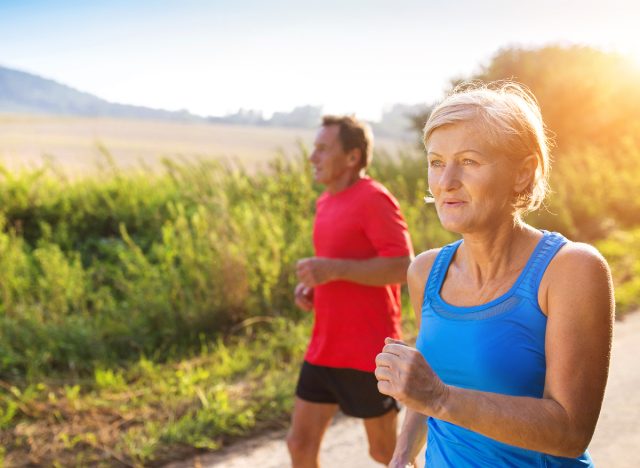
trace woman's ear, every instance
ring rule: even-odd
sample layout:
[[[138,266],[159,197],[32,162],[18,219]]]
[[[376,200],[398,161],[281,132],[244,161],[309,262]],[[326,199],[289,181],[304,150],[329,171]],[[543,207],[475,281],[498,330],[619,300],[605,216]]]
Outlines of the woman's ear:
[[[536,155],[532,154],[527,156],[522,160],[519,163],[516,171],[514,185],[514,192],[520,194],[529,189],[530,189],[533,183],[538,165],[538,160]]]

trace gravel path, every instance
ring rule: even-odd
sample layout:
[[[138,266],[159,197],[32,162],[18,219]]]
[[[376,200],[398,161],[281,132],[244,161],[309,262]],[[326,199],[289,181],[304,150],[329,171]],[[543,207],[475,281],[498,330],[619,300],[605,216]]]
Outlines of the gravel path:
[[[611,370],[602,412],[589,451],[598,467],[629,468],[640,466],[633,455],[640,447],[640,362],[640,312],[629,315],[624,321],[616,322]],[[268,435],[258,437],[235,445],[219,453],[202,455],[183,462],[170,464],[166,468],[208,467],[241,468],[257,467],[266,468],[278,468],[290,466],[284,441],[285,431],[276,431]],[[338,417],[330,428],[322,445],[321,458],[322,465],[326,467],[341,466],[355,468],[371,468],[381,466],[368,458],[364,430],[361,421],[350,418]]]

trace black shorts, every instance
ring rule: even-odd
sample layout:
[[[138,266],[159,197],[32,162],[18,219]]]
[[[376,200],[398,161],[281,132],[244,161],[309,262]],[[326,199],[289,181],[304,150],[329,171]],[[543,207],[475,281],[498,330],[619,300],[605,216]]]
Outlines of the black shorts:
[[[392,397],[381,394],[377,388],[377,380],[374,373],[351,369],[335,368],[314,365],[304,361],[296,388],[296,396],[303,400],[316,403],[337,403],[344,414],[360,418],[369,418],[381,416],[392,410],[399,410],[397,403]]]

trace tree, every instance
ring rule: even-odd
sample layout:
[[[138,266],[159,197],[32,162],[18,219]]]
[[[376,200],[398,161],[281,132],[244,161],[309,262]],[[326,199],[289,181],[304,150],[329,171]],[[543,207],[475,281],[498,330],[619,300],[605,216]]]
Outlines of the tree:
[[[601,146],[614,144],[624,138],[640,138],[640,73],[640,69],[621,55],[583,46],[549,46],[536,49],[506,48],[497,52],[488,64],[482,67],[480,72],[465,79],[453,79],[451,88],[462,81],[479,80],[486,82],[501,80],[514,80],[529,87],[538,100],[549,133],[554,139],[558,149],[587,144]],[[429,115],[423,113],[414,117],[414,127],[421,128]]]

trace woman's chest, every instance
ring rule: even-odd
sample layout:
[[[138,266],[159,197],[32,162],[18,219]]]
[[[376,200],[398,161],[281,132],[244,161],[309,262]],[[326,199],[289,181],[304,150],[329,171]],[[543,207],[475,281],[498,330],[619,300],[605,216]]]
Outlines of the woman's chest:
[[[429,306],[423,312],[421,329],[416,346],[434,370],[445,383],[459,387],[506,394],[538,397],[542,395],[546,371],[545,344],[546,319],[526,301],[517,299],[508,303],[457,314],[452,310],[438,310]]]

